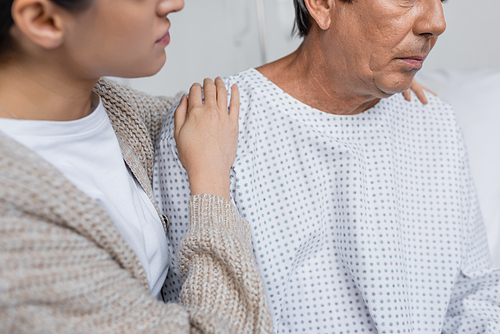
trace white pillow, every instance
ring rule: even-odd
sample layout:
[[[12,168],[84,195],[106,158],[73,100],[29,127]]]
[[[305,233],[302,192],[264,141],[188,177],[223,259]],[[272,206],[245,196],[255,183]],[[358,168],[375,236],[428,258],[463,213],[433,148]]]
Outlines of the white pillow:
[[[474,70],[443,70],[426,73],[420,73],[417,77],[418,81],[436,93],[444,100],[452,104],[454,108],[458,122],[462,129],[469,156],[470,166],[478,194],[480,204],[488,235],[488,240],[494,266],[500,266],[500,100],[500,67],[498,68],[486,68]]]

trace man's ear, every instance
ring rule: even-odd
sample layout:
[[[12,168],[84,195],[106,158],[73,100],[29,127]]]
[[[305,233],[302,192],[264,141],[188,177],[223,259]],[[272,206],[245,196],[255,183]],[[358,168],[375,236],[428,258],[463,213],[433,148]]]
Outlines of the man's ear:
[[[335,4],[335,0],[304,0],[306,6],[313,20],[314,20],[321,30],[326,30],[330,27],[332,20],[331,16],[331,12]]]
[[[61,14],[61,9],[56,4],[49,0],[14,0],[11,11],[13,20],[16,28],[31,41],[43,48],[48,49],[53,49],[59,47],[62,43],[64,38],[63,23],[63,18]]]

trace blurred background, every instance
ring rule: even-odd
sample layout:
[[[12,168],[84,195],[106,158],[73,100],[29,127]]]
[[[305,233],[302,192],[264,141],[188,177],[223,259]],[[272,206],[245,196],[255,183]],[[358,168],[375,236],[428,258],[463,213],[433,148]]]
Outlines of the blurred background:
[[[185,10],[168,16],[172,21],[171,36],[171,43],[167,48],[167,63],[160,73],[150,78],[119,81],[139,90],[155,95],[164,95],[173,96],[179,91],[188,89],[193,82],[202,81],[204,77],[226,76],[278,59],[296,49],[301,42],[300,38],[291,36],[294,19],[293,0],[185,0]],[[423,72],[439,69],[469,69],[498,66],[500,55],[500,0],[448,0],[444,5],[448,27],[427,60]]]

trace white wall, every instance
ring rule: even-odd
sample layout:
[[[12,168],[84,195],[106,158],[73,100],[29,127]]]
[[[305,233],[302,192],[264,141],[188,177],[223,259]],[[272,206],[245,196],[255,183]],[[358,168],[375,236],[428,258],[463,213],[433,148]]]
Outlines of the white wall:
[[[166,48],[167,56],[167,62],[164,68],[154,77],[141,79],[128,80],[129,85],[135,88],[156,95],[173,95],[181,90],[187,90],[194,81],[202,81],[204,77],[226,76],[237,72],[249,66],[257,66],[259,62],[259,54],[257,30],[255,29],[256,11],[253,0],[186,0],[184,11],[168,15],[172,23],[171,32],[171,44]]]
[[[156,95],[173,95],[181,90],[187,90],[194,81],[200,82],[206,77],[227,76],[241,71],[250,67],[256,67],[263,63],[261,55],[256,4],[258,0],[185,0],[185,9],[179,13],[174,13],[169,16],[172,22],[171,35],[171,43],[167,48],[167,62],[164,68],[155,76],[150,78],[127,80],[122,81],[137,89]],[[298,38],[292,39],[290,34],[293,26],[294,13],[292,0],[262,0],[265,8],[267,39],[267,47],[266,60],[275,60],[293,51],[301,43]]]
[[[445,69],[470,69],[484,67],[498,67],[500,56],[500,1],[496,0],[449,0],[444,6],[448,28],[446,32],[439,40],[427,61],[424,70]]]
[[[151,78],[128,80],[122,81],[135,88],[156,95],[174,95],[181,90],[187,90],[194,81],[200,82],[205,77],[226,76],[261,64],[264,59],[261,55],[256,3],[260,1],[264,2],[267,37],[265,60],[272,61],[292,52],[300,43],[299,38],[292,38],[290,34],[294,18],[293,1],[289,0],[186,0],[185,8],[182,12],[169,15],[172,22],[171,36],[173,41],[167,48],[167,63],[160,73]],[[444,6],[448,25],[448,29],[440,39],[426,62],[423,71],[429,71],[440,68],[459,69],[497,66],[500,58],[500,0],[449,0]]]

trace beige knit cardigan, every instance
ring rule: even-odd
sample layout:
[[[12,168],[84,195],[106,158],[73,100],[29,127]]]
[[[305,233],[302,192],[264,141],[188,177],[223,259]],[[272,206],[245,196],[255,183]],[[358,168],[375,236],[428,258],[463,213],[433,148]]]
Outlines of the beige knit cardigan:
[[[253,259],[249,228],[231,203],[214,195],[193,196],[190,201],[190,229],[181,246],[179,260],[185,282],[180,298],[180,304],[164,304],[151,296],[145,273],[136,255],[120,234],[107,214],[92,200],[78,189],[50,164],[33,152],[0,133],[0,333],[269,333],[272,326],[262,284]],[[125,161],[154,204],[151,185],[154,157],[153,146],[165,115],[172,101],[165,98],[152,98],[102,79],[95,87],[95,92],[100,95],[117,135]]]

